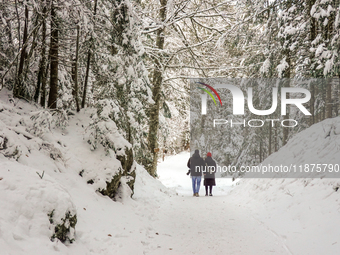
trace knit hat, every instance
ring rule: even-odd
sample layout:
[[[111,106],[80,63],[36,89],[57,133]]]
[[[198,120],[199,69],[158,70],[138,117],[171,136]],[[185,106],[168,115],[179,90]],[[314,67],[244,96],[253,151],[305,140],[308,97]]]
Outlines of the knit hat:
[[[209,151],[207,154],[207,157],[211,157],[212,155]]]

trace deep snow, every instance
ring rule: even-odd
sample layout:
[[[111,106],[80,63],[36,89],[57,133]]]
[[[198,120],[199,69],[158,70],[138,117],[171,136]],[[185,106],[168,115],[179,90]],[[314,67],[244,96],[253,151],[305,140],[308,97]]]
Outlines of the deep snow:
[[[0,133],[11,137],[11,142],[19,144],[22,155],[17,160],[5,158],[0,152],[0,255],[63,254],[82,255],[90,254],[226,254],[239,255],[250,254],[300,254],[317,255],[322,254],[335,255],[340,253],[340,190],[336,191],[339,179],[246,179],[233,182],[229,179],[217,179],[217,185],[213,191],[214,197],[205,197],[203,187],[198,198],[192,196],[190,177],[186,175],[187,169],[186,164],[190,155],[186,152],[167,157],[164,162],[160,162],[158,170],[159,180],[150,177],[142,167],[137,165],[135,191],[132,200],[127,194],[119,201],[115,202],[95,191],[98,187],[118,164],[113,155],[106,155],[102,149],[91,151],[88,145],[83,139],[91,108],[71,117],[66,129],[54,128],[40,136],[35,136],[25,131],[23,123],[30,126],[29,117],[40,109],[21,101],[10,101],[6,90],[2,90],[0,94]],[[74,235],[75,239],[73,244],[64,245],[59,240],[50,241],[52,230],[47,213],[56,208],[56,219],[67,210],[77,213],[78,221]],[[315,160],[336,162],[340,159],[338,130],[339,126],[338,119],[331,120],[335,127],[331,138],[314,138],[314,151],[312,155]],[[306,161],[311,152],[304,144],[308,143],[309,134],[317,135],[321,125],[327,126],[329,121],[323,124],[319,124],[302,133],[284,148],[266,160],[281,159],[287,157],[288,153]],[[87,184],[88,177],[97,180],[93,185]],[[82,178],[79,173],[83,168],[87,170]],[[44,172],[43,178],[38,177]]]

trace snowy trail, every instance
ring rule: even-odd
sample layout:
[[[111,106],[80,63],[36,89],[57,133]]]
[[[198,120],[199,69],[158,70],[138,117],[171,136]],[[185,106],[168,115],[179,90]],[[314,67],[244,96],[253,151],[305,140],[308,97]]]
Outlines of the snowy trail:
[[[104,255],[121,254],[125,255],[164,254],[201,254],[260,255],[267,254],[338,255],[340,248],[340,179],[322,178],[284,178],[243,179],[234,188],[230,179],[216,179],[217,185],[213,191],[214,197],[205,197],[202,185],[199,198],[192,197],[191,180],[186,174],[189,152],[167,157],[158,167],[159,180],[152,178],[142,166],[137,165],[133,198],[127,191],[115,202],[97,191],[120,165],[115,155],[107,155],[102,148],[91,151],[85,137],[87,127],[94,109],[89,108],[70,118],[67,129],[54,128],[44,132],[42,138],[28,139],[26,129],[33,126],[31,115],[37,113],[36,107],[21,101],[15,106],[9,103],[6,89],[0,92],[0,151],[2,136],[9,140],[6,152],[3,145],[0,155],[0,255],[34,255],[38,254],[55,255]],[[265,162],[273,164],[285,163],[304,164],[316,161],[320,163],[339,164],[340,152],[340,117],[317,124],[298,135],[276,153],[267,158]],[[50,241],[54,228],[49,219],[52,210],[59,221],[69,211],[77,214],[77,223],[74,234],[75,240],[72,244],[64,244],[58,240]],[[14,152],[18,147],[22,153],[19,159]],[[94,179],[95,183],[87,182]]]
[[[144,244],[144,254],[238,254],[242,255],[251,254],[291,254],[280,238],[273,233],[260,222],[254,219],[251,213],[246,207],[239,204],[227,194],[231,187],[231,181],[228,179],[216,179],[217,185],[213,191],[214,197],[204,197],[204,186],[201,186],[199,198],[192,197],[191,185],[191,181],[189,177],[185,175],[186,171],[186,165],[189,155],[188,153],[182,153],[176,156],[172,157],[159,164],[158,172],[160,181],[166,186],[176,190],[179,196],[173,196],[166,200],[162,201],[159,206],[158,210],[154,212],[154,219],[150,227],[155,233],[149,236],[149,241]]]

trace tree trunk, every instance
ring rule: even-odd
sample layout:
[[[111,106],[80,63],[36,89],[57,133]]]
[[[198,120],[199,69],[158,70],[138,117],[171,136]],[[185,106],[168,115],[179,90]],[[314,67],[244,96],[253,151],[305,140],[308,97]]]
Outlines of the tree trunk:
[[[311,98],[310,103],[310,111],[312,115],[310,118],[310,125],[313,125],[315,122],[315,111],[314,107],[315,103],[315,86],[312,82],[310,85]]]
[[[324,80],[323,80],[321,92],[322,92],[322,100],[324,103],[323,107],[322,108],[322,112],[320,121],[324,120],[326,117],[326,106],[327,102],[326,97],[326,86],[328,85],[326,85]]]
[[[81,111],[80,110],[79,104],[78,91],[78,61],[79,43],[79,25],[77,25],[77,31],[76,48],[75,66],[74,75],[74,85],[75,85],[74,89],[74,93],[76,104],[77,112]]]
[[[152,176],[156,176],[157,164],[157,158],[158,160],[157,153],[158,141],[159,117],[160,106],[161,96],[161,87],[163,79],[162,72],[161,55],[160,58],[155,59],[155,65],[152,82],[153,83],[152,94],[153,99],[155,103],[151,108],[150,113],[149,127],[149,131],[148,138],[149,148],[152,154],[153,160],[149,169],[147,169]],[[164,47],[164,34],[165,28],[163,27],[157,31],[156,40],[156,47],[162,51]],[[160,0],[161,8],[160,6],[159,15],[162,23],[166,20],[166,10],[167,0]]]
[[[42,37],[41,42],[41,50],[40,55],[39,68],[37,80],[37,84],[35,93],[34,97],[34,101],[39,104],[39,100],[41,92],[41,85],[43,78],[45,70],[46,62],[46,55],[45,57],[46,51],[45,45],[46,41],[46,26],[45,22],[46,16],[46,7],[44,6],[42,11],[42,15],[40,16],[42,20],[42,29],[41,33]]]
[[[274,143],[274,151],[277,152],[278,150],[278,144],[277,131],[277,127],[275,127],[274,132],[274,138],[275,136]]]
[[[58,87],[58,34],[58,20],[56,10],[56,6],[55,8],[54,4],[52,0],[51,9],[51,33],[50,54],[50,87],[48,103],[48,107],[52,109],[57,109]]]
[[[28,8],[26,3],[25,8],[25,15],[24,28],[22,45],[22,49],[20,57],[19,66],[14,89],[13,94],[16,97],[22,97],[28,99],[25,90],[23,82],[23,73],[24,63],[27,56],[26,49],[27,49],[27,45],[26,43],[28,35],[28,23],[29,13]]]
[[[39,66],[38,79],[36,92],[34,98],[35,102],[39,103],[39,96],[40,98],[40,105],[45,108],[46,94],[46,17],[47,11],[46,6],[44,6],[42,16],[42,37],[41,56]]]
[[[283,146],[287,143],[289,134],[289,127],[283,127],[283,133],[282,146]],[[284,87],[290,87],[290,82],[289,78],[290,74],[290,70],[288,70],[285,74],[287,78],[284,82]],[[286,115],[283,116],[284,121],[285,120],[289,119],[289,107],[285,106],[287,107],[286,111]],[[287,99],[290,98],[289,94],[287,94],[286,97]],[[289,65],[288,69],[290,69],[290,62],[289,60]]]
[[[29,52],[26,57],[24,63],[23,80],[27,80],[27,75],[29,71],[30,67],[30,60],[32,57],[34,52],[35,52],[37,44],[37,39],[40,27],[41,26],[40,17],[40,16],[36,9],[35,12],[33,15],[33,16],[35,15],[36,16],[33,27],[34,27],[31,33],[33,36],[32,42],[30,44],[30,48]]]
[[[12,16],[8,14],[5,4],[0,4],[0,11],[1,13],[2,11],[4,20],[6,20],[6,24],[3,23],[2,20],[0,22],[1,26],[5,26],[5,29],[8,40],[7,39],[8,45],[9,46],[6,50],[2,49],[1,50],[6,52],[10,58],[11,59],[13,58],[14,54],[14,48],[15,48],[13,43],[12,28],[11,21],[8,20],[13,17],[10,17]],[[4,63],[2,67],[6,66],[4,65]],[[2,64],[1,62],[0,64]],[[1,71],[1,67],[0,69]]]
[[[84,84],[82,100],[81,108],[83,108],[85,107],[87,91],[88,79],[90,66],[92,51],[93,44],[93,40],[92,35],[90,39],[90,44],[88,52],[87,59],[86,71]],[[94,19],[96,14],[97,8],[97,0],[95,0],[94,5]]]
[[[311,11],[312,8],[315,3],[315,0],[309,0],[308,3],[308,10],[307,12],[309,16],[310,22],[310,30],[309,47],[313,46],[312,45],[312,42],[315,40],[317,32],[316,33],[316,28],[317,24],[316,19],[312,16],[310,15]],[[312,71],[310,67],[313,63],[314,62],[310,61],[308,71],[309,69],[309,73],[307,73],[307,76],[315,77],[315,69],[313,70]],[[310,59],[311,61],[314,57],[315,52],[310,52]]]
[[[272,147],[272,126],[270,123],[269,128],[269,134],[268,149],[268,156],[271,155]]]
[[[335,94],[336,102],[335,100],[334,110],[335,116],[338,116],[339,114],[339,108],[340,92],[340,77],[337,78],[339,79],[334,80],[338,82],[338,84],[335,84],[335,87],[338,89],[335,89]]]
[[[263,155],[262,148],[262,142],[260,142],[260,146],[259,155],[260,164],[262,161],[262,153]]]
[[[284,146],[287,142],[288,140],[289,130],[288,128],[290,127],[283,127],[283,133],[282,146]],[[285,120],[289,119],[289,115],[288,110],[287,108],[287,114],[282,118]]]
[[[332,79],[328,79],[327,78],[325,86],[326,84],[326,118],[332,118],[332,87]]]
[[[314,107],[314,116],[315,116],[314,118],[315,122],[313,123],[318,123],[320,120],[319,115],[320,117],[320,108],[319,103],[320,105],[319,101]],[[317,96],[319,95],[319,85],[317,84],[315,84],[314,89],[314,95]],[[321,99],[317,100],[320,101],[320,100]],[[316,109],[315,107],[316,105]]]

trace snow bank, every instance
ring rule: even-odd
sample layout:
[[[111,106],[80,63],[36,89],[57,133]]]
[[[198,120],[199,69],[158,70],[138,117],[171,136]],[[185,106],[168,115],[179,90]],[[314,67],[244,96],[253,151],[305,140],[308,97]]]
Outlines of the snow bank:
[[[327,119],[310,127],[294,136],[288,143],[277,152],[272,154],[261,163],[265,166],[272,165],[296,166],[296,173],[273,173],[272,175],[268,174],[268,176],[275,177],[292,177],[296,178],[325,177],[329,178],[340,176],[340,117]],[[321,166],[318,173],[315,165],[312,171],[313,164],[329,164],[324,170],[325,165]],[[309,169],[305,171],[305,164],[307,164]],[[303,170],[304,171],[300,172],[300,164]]]
[[[118,132],[113,122],[108,119],[99,119],[95,108],[82,109],[80,113],[69,115],[62,111],[46,111],[38,106],[13,98],[8,90],[2,89],[0,95],[0,253],[6,255],[16,255],[51,254],[93,255],[102,254],[143,254],[142,241],[145,242],[148,225],[154,213],[155,204],[172,195],[170,191],[147,173],[145,169],[133,162],[131,146]],[[61,229],[61,225],[69,230],[65,238],[66,243],[62,243],[56,238],[51,238]],[[89,134],[94,136],[103,135],[96,145],[89,143]],[[94,130],[99,122],[104,130]],[[117,202],[102,194],[110,193]],[[133,199],[131,199],[133,183],[135,187]],[[104,192],[110,184],[112,190]],[[138,175],[135,181],[135,168]],[[75,220],[77,224],[74,229]]]
[[[325,178],[325,173],[299,175],[303,177],[318,176],[317,178],[283,178],[288,175],[276,174],[276,178],[256,179],[242,179],[231,193],[234,200],[241,204],[246,204],[260,224],[264,224],[273,234],[282,239],[292,254],[337,254],[340,249],[340,189],[340,178]],[[283,147],[277,152],[268,157],[262,164],[294,164],[317,163],[340,164],[340,117],[332,119],[328,119],[312,126],[294,137]]]
[[[48,244],[55,231],[55,226],[62,224],[66,214],[76,215],[76,209],[70,195],[65,188],[54,179],[47,174],[37,173],[36,169],[25,166],[17,162],[5,161],[0,161],[0,209],[0,243],[2,254],[19,254],[20,251],[35,249],[33,243],[43,243]],[[70,228],[70,232],[66,235],[69,241],[75,239],[74,232],[74,228]],[[68,228],[70,223],[66,222]]]
[[[177,195],[175,190],[164,186],[161,182],[149,175],[147,171],[141,166],[137,165],[136,171],[135,192],[133,198],[138,201],[142,201],[145,203],[150,203],[152,200],[153,205],[157,205],[166,198]]]

